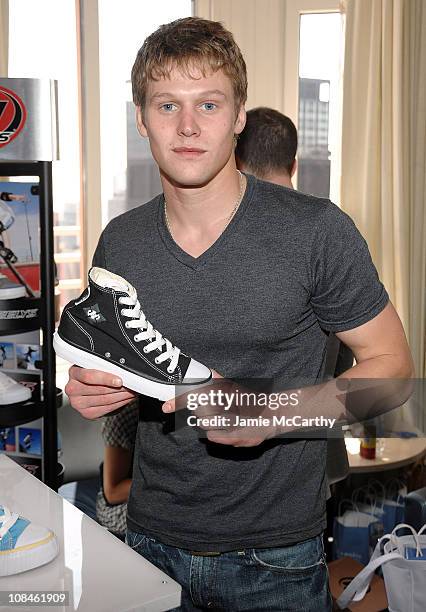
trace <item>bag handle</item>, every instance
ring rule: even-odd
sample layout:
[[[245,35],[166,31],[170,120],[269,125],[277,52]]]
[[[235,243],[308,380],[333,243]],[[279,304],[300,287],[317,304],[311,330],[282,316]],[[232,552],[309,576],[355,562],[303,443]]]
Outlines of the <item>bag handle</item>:
[[[398,478],[394,477],[387,482],[386,488],[386,492],[390,495],[394,494],[398,494],[398,498],[403,496],[399,493],[399,489],[407,487],[404,481]]]
[[[410,530],[414,538],[416,539],[418,534],[414,528],[411,525],[403,523],[399,523],[399,524],[395,526],[391,533],[391,535],[395,535],[398,530],[399,532],[399,529],[406,528]]]
[[[336,602],[339,608],[343,609],[347,608],[348,604],[353,601],[357,602],[363,599],[366,594],[375,571],[377,568],[391,560],[403,558],[401,554],[393,552],[382,555],[381,552],[381,543],[383,538],[390,538],[389,534],[379,540],[370,561],[353,579],[339,597]]]
[[[357,503],[359,500],[360,493],[363,492],[363,488],[361,487],[357,488],[356,488],[352,491],[351,500],[353,503]]]
[[[426,530],[426,523],[417,534],[413,527],[407,524],[401,523],[394,528],[391,534],[384,535],[378,542],[368,565],[364,567],[359,574],[356,575],[339,597],[336,602],[340,609],[345,609],[351,601],[360,601],[365,597],[373,575],[376,569],[385,563],[392,560],[404,558],[402,552],[394,552],[382,554],[381,549],[382,545],[385,540],[389,540],[399,548],[399,539],[396,535],[397,531],[402,528],[406,528],[410,530],[416,543],[416,556],[422,556],[419,540],[419,536]]]
[[[414,541],[416,545],[416,557],[423,556],[420,545],[419,536],[422,530],[418,533],[411,525],[400,523],[391,531],[390,537],[393,543],[397,546],[399,551],[401,552],[401,544],[399,539],[396,535],[396,532],[403,528],[407,528],[411,533],[413,537]],[[403,553],[400,554],[404,557]],[[425,525],[422,529],[424,529]]]
[[[368,489],[373,492],[376,500],[376,506],[383,510],[384,510],[384,507],[386,495],[386,491],[384,485],[378,479],[374,479],[369,481],[368,485]],[[377,487],[379,490],[378,492]]]
[[[366,502],[370,504],[370,513],[374,516],[376,516],[376,509],[378,509],[383,515],[383,504],[382,506],[378,506],[377,501],[377,497],[372,496],[367,494],[365,498]]]
[[[376,488],[377,486],[381,493],[381,497],[384,499],[386,496],[386,489],[383,483],[376,479],[371,479],[370,481],[369,479],[368,487],[372,489],[376,494],[377,492]]]
[[[355,506],[360,500],[360,495],[363,494],[363,501],[360,502],[365,504],[370,506],[370,514],[374,515],[377,505],[376,501],[376,497],[371,494],[372,490],[370,487],[360,487],[353,490],[351,497],[351,501]],[[359,512],[359,508],[357,505],[357,509]]]
[[[404,496],[402,496],[399,492],[395,500],[391,500],[394,501],[397,505],[398,506],[404,506]]]
[[[339,502],[338,506],[338,510],[337,515],[339,518],[341,515],[341,508],[342,504],[346,503],[349,504],[350,507],[355,508],[356,512],[360,512],[359,508],[358,507],[354,501],[348,498],[344,498]]]

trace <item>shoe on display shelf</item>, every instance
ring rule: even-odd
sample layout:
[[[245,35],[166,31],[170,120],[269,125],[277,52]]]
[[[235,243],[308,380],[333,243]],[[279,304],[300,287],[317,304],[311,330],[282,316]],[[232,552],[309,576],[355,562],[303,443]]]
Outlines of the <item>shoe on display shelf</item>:
[[[55,534],[48,528],[33,524],[30,520],[10,511],[7,507],[0,505],[0,577],[17,574],[47,564],[57,556],[59,551],[59,545]]]
[[[0,273],[0,300],[7,300],[19,298],[26,296],[26,290],[24,286],[14,282],[4,275]]]
[[[7,405],[25,402],[31,399],[31,390],[27,387],[21,384],[9,376],[0,371],[0,405]]]
[[[211,369],[184,354],[158,331],[154,329],[142,311],[135,288],[125,279],[102,268],[94,267],[89,272],[89,285],[79,298],[70,302],[64,309],[58,329],[54,335],[53,346],[58,355],[71,363],[87,368],[105,371],[119,376],[125,386],[139,393],[165,401],[175,396],[175,385],[192,387],[208,383],[212,377]]]

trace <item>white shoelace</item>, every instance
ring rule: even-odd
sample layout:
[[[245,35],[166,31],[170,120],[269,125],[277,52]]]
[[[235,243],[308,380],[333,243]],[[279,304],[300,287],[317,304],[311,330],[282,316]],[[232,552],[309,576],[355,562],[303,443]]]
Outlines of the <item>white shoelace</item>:
[[[173,346],[171,342],[159,333],[146,318],[136,297],[119,297],[119,303],[130,306],[133,308],[122,309],[121,314],[128,317],[132,317],[132,321],[126,321],[125,328],[133,328],[143,330],[134,336],[134,341],[139,342],[143,340],[153,340],[143,348],[143,353],[149,353],[157,349],[161,351],[161,354],[157,356],[154,360],[156,364],[160,364],[169,359],[170,363],[166,370],[171,375],[175,370],[178,363],[180,353],[180,349]]]
[[[11,513],[9,509],[5,506],[1,506],[3,510],[4,514],[0,516],[0,525],[1,523],[0,532],[0,541],[3,537],[16,522],[19,518],[19,515],[15,513]]]

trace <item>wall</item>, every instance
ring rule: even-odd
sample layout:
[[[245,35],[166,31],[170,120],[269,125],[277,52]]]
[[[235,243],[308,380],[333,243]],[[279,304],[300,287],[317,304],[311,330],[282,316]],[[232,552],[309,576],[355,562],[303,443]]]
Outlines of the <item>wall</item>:
[[[194,4],[194,14],[204,18],[220,21],[233,33],[236,40],[241,49],[247,64],[249,79],[247,109],[257,106],[270,106],[279,110],[283,111],[284,80],[284,43],[286,0],[196,0]]]

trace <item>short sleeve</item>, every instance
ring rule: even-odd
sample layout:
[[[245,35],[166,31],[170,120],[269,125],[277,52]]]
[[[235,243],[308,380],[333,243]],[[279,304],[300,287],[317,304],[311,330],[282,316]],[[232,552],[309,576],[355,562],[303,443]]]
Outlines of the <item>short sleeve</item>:
[[[139,417],[139,401],[135,400],[130,403],[119,412],[112,416],[104,418],[101,428],[104,444],[110,446],[120,447],[130,451],[134,449]]]
[[[311,305],[322,328],[328,331],[337,332],[353,329],[371,320],[381,312],[389,301],[389,297],[380,279],[371,258],[367,244],[349,216],[328,200],[318,226],[312,249],[312,282]]]
[[[92,266],[94,267],[107,268],[106,263],[105,251],[104,246],[104,234],[102,233],[99,239],[92,261]]]

